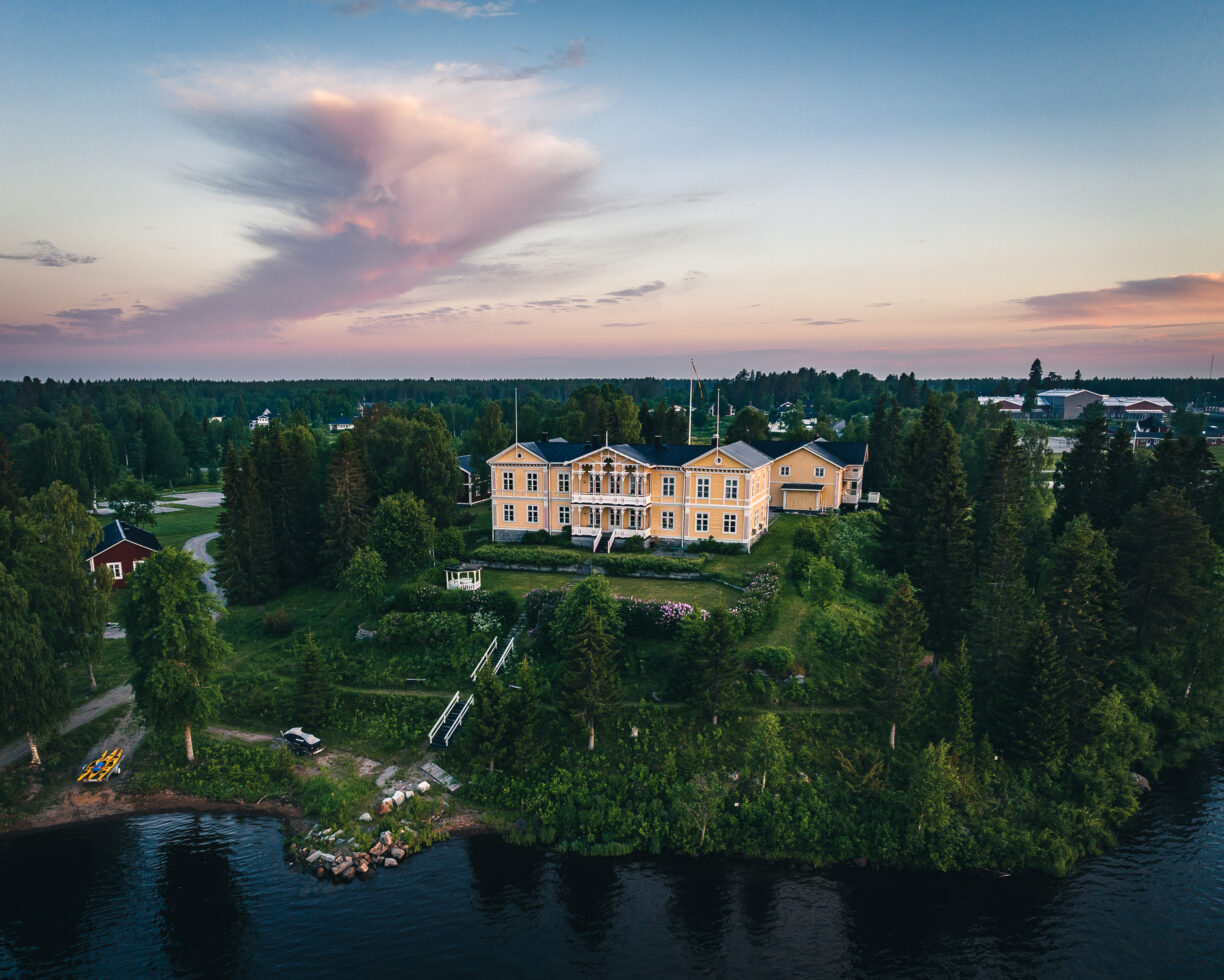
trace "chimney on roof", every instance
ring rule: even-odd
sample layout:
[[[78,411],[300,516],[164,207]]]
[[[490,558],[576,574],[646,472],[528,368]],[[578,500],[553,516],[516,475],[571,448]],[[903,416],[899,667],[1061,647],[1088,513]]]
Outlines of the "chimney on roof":
[[[716,448],[719,446],[719,436],[716,432],[712,438],[712,446]]]
[[[600,444],[598,433],[592,433],[590,437],[590,448],[598,448]]]
[[[547,430],[543,430],[541,434],[541,442],[546,443],[549,441],[549,433]]]
[[[662,434],[655,434],[653,438],[653,444],[655,453],[661,453],[662,447]]]

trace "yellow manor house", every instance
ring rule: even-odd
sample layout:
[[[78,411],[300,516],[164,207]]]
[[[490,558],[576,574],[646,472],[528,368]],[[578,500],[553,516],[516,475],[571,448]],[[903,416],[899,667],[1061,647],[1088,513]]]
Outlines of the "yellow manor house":
[[[868,445],[861,443],[741,441],[723,445],[663,445],[658,436],[652,445],[569,443],[563,440],[516,443],[489,459],[492,489],[492,537],[495,542],[519,541],[526,532],[569,533],[574,543],[609,552],[616,542],[638,534],[652,543],[682,545],[707,538],[741,544],[747,550],[767,529],[772,515],[781,512],[819,513],[859,503]]]

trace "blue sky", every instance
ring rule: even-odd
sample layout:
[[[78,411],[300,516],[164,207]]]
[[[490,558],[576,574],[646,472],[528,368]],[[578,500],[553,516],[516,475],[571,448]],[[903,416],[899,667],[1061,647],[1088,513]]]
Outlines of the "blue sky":
[[[9,2],[0,11],[0,129],[11,152],[0,156],[0,356],[5,376],[203,375],[229,377],[683,374],[690,355],[709,373],[808,366],[928,375],[1022,374],[1034,356],[1063,373],[1204,374],[1224,326],[1221,238],[1224,8],[1217,4],[641,4],[419,0],[341,5],[326,2],[57,4]]]

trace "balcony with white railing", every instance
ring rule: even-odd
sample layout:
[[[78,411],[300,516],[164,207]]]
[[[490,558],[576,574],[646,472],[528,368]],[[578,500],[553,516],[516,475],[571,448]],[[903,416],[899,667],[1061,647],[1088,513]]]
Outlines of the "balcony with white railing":
[[[571,502],[576,505],[613,506],[618,507],[645,507],[651,505],[651,496],[647,493],[634,494],[622,493],[589,493],[573,492],[571,496]]]

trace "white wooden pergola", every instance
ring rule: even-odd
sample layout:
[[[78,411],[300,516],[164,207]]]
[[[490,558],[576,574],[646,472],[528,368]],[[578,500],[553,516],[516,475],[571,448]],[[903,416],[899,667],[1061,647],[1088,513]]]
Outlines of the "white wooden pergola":
[[[462,563],[446,567],[446,586],[448,590],[457,589],[472,591],[479,590],[481,586],[481,576],[482,566],[470,563]]]

